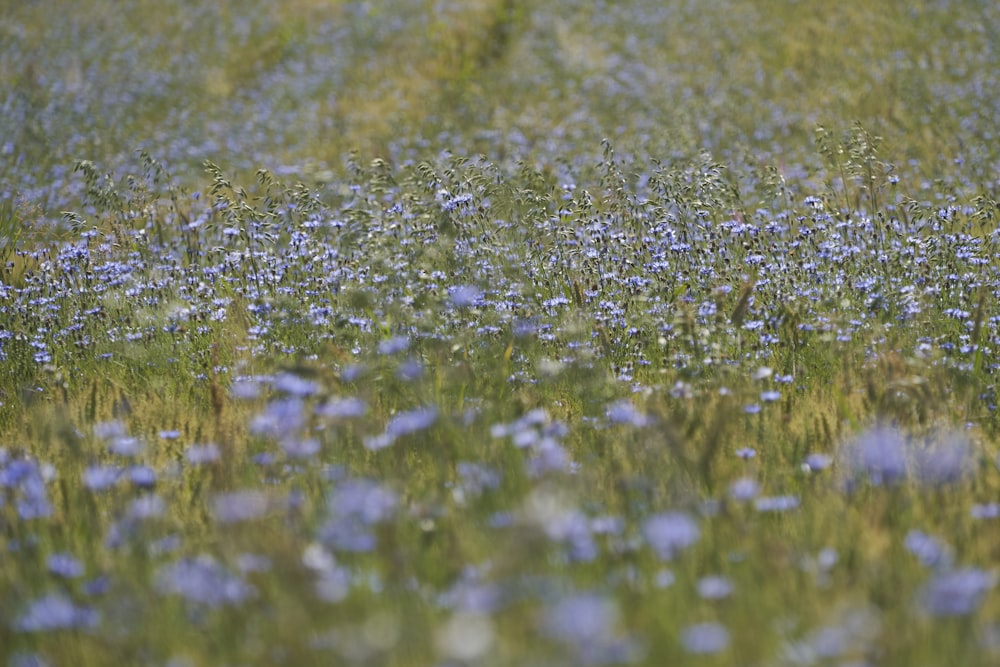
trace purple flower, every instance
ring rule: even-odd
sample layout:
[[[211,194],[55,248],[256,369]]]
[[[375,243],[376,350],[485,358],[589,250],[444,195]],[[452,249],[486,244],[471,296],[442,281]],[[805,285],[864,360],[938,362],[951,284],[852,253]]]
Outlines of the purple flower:
[[[234,381],[230,391],[231,395],[235,398],[240,399],[247,400],[256,398],[260,396],[261,390],[259,383],[255,379],[249,378],[241,378]]]
[[[0,486],[9,487],[17,487],[25,480],[41,476],[38,465],[32,460],[11,460],[4,468],[0,468]]]
[[[989,503],[987,504],[974,504],[971,510],[971,516],[975,519],[993,519],[1000,518],[1000,504],[996,503]]]
[[[780,512],[789,511],[798,508],[800,502],[798,497],[793,495],[783,495],[785,496],[764,497],[760,497],[755,500],[755,509],[759,512]]]
[[[24,632],[39,632],[65,629],[92,628],[98,625],[100,618],[99,613],[88,607],[78,606],[70,599],[58,593],[51,593],[33,601],[15,623],[15,629]]]
[[[532,476],[539,476],[549,472],[571,472],[574,467],[566,449],[561,446],[558,441],[552,438],[542,438],[535,446],[535,454],[526,464],[527,471]]]
[[[811,472],[820,471],[826,469],[832,463],[832,459],[830,456],[823,454],[811,454],[805,459],[804,466],[805,470]]]
[[[84,484],[89,490],[100,492],[108,489],[116,484],[121,474],[121,468],[110,466],[92,466],[83,471],[82,479]]]
[[[976,568],[964,568],[935,575],[923,588],[920,598],[923,607],[931,616],[944,617],[963,616],[973,613],[980,605],[984,596],[996,583],[995,575]]]
[[[937,568],[950,565],[951,561],[948,545],[934,537],[918,530],[912,530],[907,533],[904,543],[906,549],[917,557],[923,566]]]
[[[162,497],[152,494],[147,495],[143,495],[135,499],[130,504],[126,515],[131,519],[142,520],[160,517],[166,512],[166,505]]]
[[[354,382],[360,379],[367,370],[365,366],[361,364],[351,364],[343,368],[340,375],[341,379],[345,382]]]
[[[202,555],[195,558],[186,558],[160,567],[155,576],[156,589],[162,594],[178,595],[190,601],[214,607],[230,604],[237,604],[255,596],[256,589],[238,576],[229,572],[209,556]]]
[[[409,338],[405,336],[397,336],[381,341],[378,346],[378,353],[381,355],[391,355],[400,353],[405,351],[409,348],[410,344]]]
[[[346,398],[332,399],[317,407],[315,411],[318,416],[335,419],[355,418],[364,416],[367,412],[367,405],[362,399],[351,397]]]
[[[958,432],[942,432],[935,435],[926,446],[917,452],[916,461],[916,475],[920,481],[930,485],[939,486],[960,481],[971,473],[974,464],[972,443],[967,436]]]
[[[305,459],[310,458],[318,454],[321,448],[320,442],[314,438],[286,438],[281,441],[281,446],[286,455],[290,458],[297,459]]]
[[[757,496],[760,490],[759,484],[753,479],[744,477],[736,480],[731,484],[729,489],[730,497],[737,501],[747,501],[752,499]]]
[[[102,440],[109,440],[118,437],[124,437],[127,432],[125,425],[119,420],[112,420],[114,421],[100,422],[93,425],[93,430],[95,437]]]
[[[668,561],[681,551],[697,542],[700,536],[700,530],[698,525],[689,515],[679,512],[672,512],[653,516],[646,521],[643,526],[643,533],[647,542],[661,560]]]
[[[134,486],[141,488],[150,488],[156,485],[157,477],[156,472],[148,466],[139,465],[133,466],[128,470],[128,475],[129,479]]]
[[[648,425],[651,421],[647,416],[640,412],[628,400],[621,400],[608,405],[606,409],[606,415],[609,421],[614,424],[625,424],[640,427]]]
[[[450,302],[457,308],[464,308],[477,305],[483,297],[483,292],[476,287],[467,285],[463,285],[454,287],[448,289]]]
[[[456,471],[460,480],[455,491],[461,491],[462,495],[479,496],[484,490],[497,488],[500,484],[501,477],[499,472],[483,464],[468,462],[459,462],[456,467]]]
[[[709,600],[715,600],[727,598],[731,595],[734,587],[730,580],[722,576],[708,576],[699,580],[697,584],[698,593],[701,598]]]
[[[371,480],[363,479],[350,479],[339,485],[329,496],[327,504],[333,514],[340,516],[358,516],[364,523],[374,523],[385,520],[391,517],[395,511],[398,501],[397,495],[392,491]]]
[[[363,444],[365,448],[371,451],[378,451],[394,444],[394,438],[386,433],[385,433],[374,436],[366,436],[363,440]]]
[[[219,460],[221,456],[221,452],[217,445],[211,443],[203,445],[193,445],[187,448],[185,455],[186,460],[192,464],[197,465],[215,462]]]
[[[52,513],[52,507],[47,498],[44,487],[42,487],[39,494],[26,495],[17,501],[17,510],[19,518],[23,520],[29,520],[49,517]]]
[[[212,501],[212,515],[218,523],[233,523],[257,519],[269,510],[269,499],[263,492],[248,490],[215,495]]]
[[[419,360],[411,358],[403,361],[397,369],[396,376],[403,381],[411,382],[420,378],[424,372],[424,366]]]
[[[342,601],[349,594],[351,586],[351,577],[350,573],[346,568],[340,567],[335,567],[330,570],[322,572],[315,583],[315,587],[316,595],[321,599],[330,603],[336,603]]]
[[[543,624],[543,630],[546,635],[572,645],[606,642],[613,638],[620,616],[618,606],[612,599],[593,594],[578,594],[563,599],[551,606],[546,612]]]
[[[108,446],[111,453],[119,456],[130,457],[135,457],[142,453],[144,447],[142,441],[136,437],[124,436],[117,436],[112,438]]]
[[[594,594],[583,593],[566,597],[552,605],[546,610],[542,623],[542,633],[565,644],[575,651],[577,664],[618,664],[634,662],[640,658],[641,649],[636,642],[619,634],[620,612],[615,600]]]
[[[499,585],[483,582],[479,573],[469,566],[463,573],[461,577],[451,588],[440,595],[437,600],[438,605],[447,609],[479,614],[488,614],[496,611],[501,607],[504,597],[504,592]]]
[[[713,622],[689,625],[681,632],[681,643],[689,653],[701,655],[719,653],[728,647],[730,639],[729,633],[723,625]]]
[[[370,527],[355,516],[333,517],[320,528],[319,535],[321,541],[332,548],[349,552],[372,552],[376,545],[376,538]]]
[[[272,386],[275,390],[292,396],[303,397],[311,396],[320,391],[320,385],[314,381],[308,380],[289,372],[278,373],[272,382]]]
[[[389,519],[394,513],[398,502],[396,494],[372,481],[360,479],[346,481],[335,489],[327,500],[332,516],[320,529],[319,536],[324,543],[334,548],[346,551],[367,552],[375,549],[376,539],[370,528],[375,524]]]
[[[47,567],[49,572],[58,576],[71,579],[81,577],[85,572],[83,564],[71,554],[67,553],[57,553],[49,556],[47,563]]]
[[[434,424],[438,416],[438,411],[436,407],[431,406],[398,413],[390,419],[383,434],[377,436],[364,438],[364,445],[368,450],[376,451],[392,445],[398,437],[414,433],[428,428]]]
[[[872,483],[876,485],[895,483],[905,478],[907,472],[905,457],[906,442],[897,429],[882,426],[878,426],[862,434],[848,450],[850,468],[858,475],[867,476]]]
[[[420,431],[428,428],[434,424],[438,416],[438,409],[433,406],[419,408],[409,411],[398,413],[390,419],[386,427],[386,434],[395,438]]]
[[[269,402],[264,411],[253,418],[249,425],[249,431],[256,435],[278,438],[293,434],[302,429],[305,423],[304,401],[300,398],[294,396],[288,398],[273,400]]]

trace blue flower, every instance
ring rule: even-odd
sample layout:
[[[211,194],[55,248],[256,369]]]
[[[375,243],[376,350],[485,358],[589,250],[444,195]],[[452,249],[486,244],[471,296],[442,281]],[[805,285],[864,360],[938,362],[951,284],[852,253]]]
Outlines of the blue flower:
[[[727,598],[732,594],[734,588],[732,583],[728,578],[721,576],[716,575],[704,577],[697,582],[697,589],[700,597],[707,600],[715,600]]]
[[[651,421],[647,416],[637,410],[632,403],[626,400],[621,400],[608,405],[606,409],[606,415],[609,421],[614,424],[625,424],[640,427],[648,425]]]
[[[275,438],[290,436],[301,430],[305,424],[304,403],[302,399],[296,396],[285,398],[270,401],[263,412],[254,417],[249,424],[249,431],[256,435]]]
[[[467,285],[453,287],[448,289],[449,298],[453,306],[460,308],[465,308],[478,305],[482,299],[483,295],[482,291],[476,287]]]
[[[958,432],[947,431],[936,433],[916,454],[916,476],[923,483],[936,486],[959,482],[971,473],[974,465],[973,448],[972,443],[967,436]]]
[[[303,397],[311,396],[320,391],[320,385],[314,381],[308,380],[289,372],[278,373],[272,382],[272,386],[275,390],[292,396]]]
[[[674,558],[677,553],[697,542],[700,537],[700,530],[698,525],[689,515],[679,512],[671,512],[653,516],[646,520],[643,526],[643,534],[647,542],[661,560],[668,561]]]
[[[142,520],[161,517],[166,512],[166,504],[160,496],[153,494],[147,494],[134,499],[130,504],[126,514],[129,519],[138,520]]]
[[[940,617],[964,616],[972,613],[978,609],[986,593],[995,586],[996,577],[992,574],[976,568],[965,568],[950,571],[935,575],[923,588],[920,598],[923,607],[930,615]]]
[[[286,438],[280,441],[281,448],[290,459],[307,459],[312,457],[319,453],[321,449],[320,442],[314,438]]]
[[[391,418],[386,427],[386,434],[395,438],[427,429],[435,423],[438,417],[438,408],[430,406],[399,413]]]
[[[319,532],[320,539],[326,544],[335,549],[350,552],[371,552],[376,546],[376,538],[370,527],[356,516],[344,516],[331,519],[325,523]]]
[[[400,353],[406,351],[410,345],[410,341],[408,337],[404,336],[398,336],[383,340],[378,344],[378,353],[381,355],[391,355]]]
[[[113,466],[92,466],[83,471],[82,479],[84,484],[88,489],[95,491],[103,491],[108,489],[115,485],[120,477],[121,473],[121,469]]]
[[[49,556],[47,563],[47,567],[50,572],[58,576],[71,579],[81,577],[85,572],[83,564],[71,554],[67,553],[57,553]]]
[[[615,600],[595,594],[582,593],[569,596],[553,604],[546,610],[541,629],[544,634],[565,644],[574,650],[577,663],[587,665],[628,663],[637,661],[641,657],[642,649],[635,641],[619,634],[620,612]]]
[[[894,483],[903,480],[907,473],[905,455],[906,442],[897,429],[884,426],[878,426],[863,433],[848,449],[849,466],[856,474],[867,476],[871,483],[877,485]]]
[[[483,464],[468,462],[459,462],[455,468],[459,478],[459,482],[456,487],[456,492],[460,492],[463,496],[477,496],[489,489],[495,489],[500,485],[501,477],[499,472]]]
[[[934,537],[918,530],[910,530],[905,537],[904,545],[908,551],[916,556],[925,567],[940,568],[950,566],[951,562],[950,551],[948,545]]]
[[[108,447],[110,452],[115,455],[127,457],[135,457],[142,453],[144,446],[143,442],[139,438],[127,436],[115,436],[109,443]]]
[[[364,438],[364,444],[366,448],[375,451],[392,445],[397,438],[429,428],[436,422],[438,415],[437,407],[429,406],[398,413],[389,420],[384,433],[378,436]]]
[[[331,419],[336,419],[355,418],[364,416],[367,412],[367,404],[362,399],[351,397],[332,399],[316,407],[315,411],[317,415]]]
[[[815,453],[807,456],[803,464],[804,468],[807,472],[814,472],[823,470],[830,466],[832,459],[829,455],[823,454]]]
[[[237,604],[255,596],[256,589],[238,576],[228,571],[209,556],[202,555],[195,558],[186,558],[160,567],[155,576],[156,589],[163,594],[178,595],[190,601],[200,603],[212,607]]]
[[[109,440],[113,438],[126,436],[127,431],[124,423],[119,420],[100,422],[94,424],[93,428],[94,436],[102,440]]]
[[[187,448],[185,455],[186,460],[190,463],[196,465],[210,463],[218,461],[221,456],[221,451],[217,445],[211,443],[203,445],[193,445]]]
[[[737,501],[745,501],[750,500],[757,496],[760,490],[759,484],[753,479],[744,477],[736,480],[730,485],[729,492],[731,498]]]
[[[996,503],[989,503],[985,504],[974,504],[970,512],[973,519],[993,519],[1000,518],[1000,504]]]
[[[134,486],[141,488],[151,488],[156,485],[157,477],[156,473],[151,467],[141,465],[129,467],[128,474],[129,479]]]
[[[722,624],[712,622],[689,625],[682,630],[681,637],[681,643],[689,653],[702,655],[718,653],[726,649],[730,641],[730,634]]]
[[[267,512],[270,504],[269,499],[263,492],[251,490],[218,494],[212,500],[211,506],[213,516],[218,523],[228,523],[241,522],[259,518]]]
[[[594,594],[578,594],[563,599],[550,607],[546,612],[543,627],[545,633],[549,636],[571,644],[606,641],[612,637],[620,616],[617,604],[611,599]]]
[[[424,366],[419,360],[410,358],[403,361],[399,366],[396,372],[396,376],[403,381],[411,382],[420,378],[424,373]]]
[[[800,502],[798,497],[793,495],[783,495],[785,496],[759,497],[754,501],[755,509],[759,512],[780,512],[789,511],[798,508]]]
[[[57,593],[51,593],[33,601],[15,623],[15,629],[24,632],[39,632],[66,629],[89,629],[97,626],[100,619],[99,613],[89,607],[79,606],[67,597]]]

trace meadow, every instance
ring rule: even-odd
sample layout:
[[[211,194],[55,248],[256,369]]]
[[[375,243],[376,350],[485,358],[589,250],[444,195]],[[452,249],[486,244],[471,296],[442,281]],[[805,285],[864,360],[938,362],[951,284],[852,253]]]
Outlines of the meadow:
[[[1000,662],[1000,422],[995,378],[1000,362],[1000,5],[974,0],[896,2],[730,0],[530,3],[520,0],[350,2],[333,0],[0,2],[0,665],[508,665],[985,666]]]

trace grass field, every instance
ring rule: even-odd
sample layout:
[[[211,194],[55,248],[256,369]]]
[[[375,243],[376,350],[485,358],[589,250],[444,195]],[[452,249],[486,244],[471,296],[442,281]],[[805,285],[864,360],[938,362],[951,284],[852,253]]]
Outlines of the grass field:
[[[1000,429],[995,376],[1000,365],[1000,7],[988,2],[561,1],[398,2],[129,2],[0,2],[0,665],[308,665],[995,665],[1000,658]]]

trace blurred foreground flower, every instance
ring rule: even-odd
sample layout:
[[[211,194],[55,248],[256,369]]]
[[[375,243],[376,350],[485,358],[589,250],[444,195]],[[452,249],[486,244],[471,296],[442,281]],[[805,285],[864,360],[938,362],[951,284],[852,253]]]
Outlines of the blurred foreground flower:
[[[100,617],[96,611],[88,607],[75,605],[72,600],[58,593],[51,593],[32,602],[15,623],[15,628],[23,632],[33,632],[82,628],[93,628],[99,623]]]
[[[698,525],[689,515],[678,512],[673,512],[654,516],[644,522],[643,533],[647,542],[661,560],[669,561],[679,552],[697,542],[700,536],[700,530]]]
[[[996,575],[976,568],[962,568],[935,575],[924,587],[920,599],[924,610],[932,616],[941,617],[963,616],[975,612],[979,607],[985,594],[996,585]]]
[[[848,480],[848,487],[865,480],[876,486],[899,483],[909,478],[927,485],[937,486],[959,482],[972,472],[974,457],[974,448],[972,442],[965,434],[951,430],[939,430],[924,438],[909,436],[894,426],[878,425],[864,432],[843,449],[845,468],[850,476]]]

